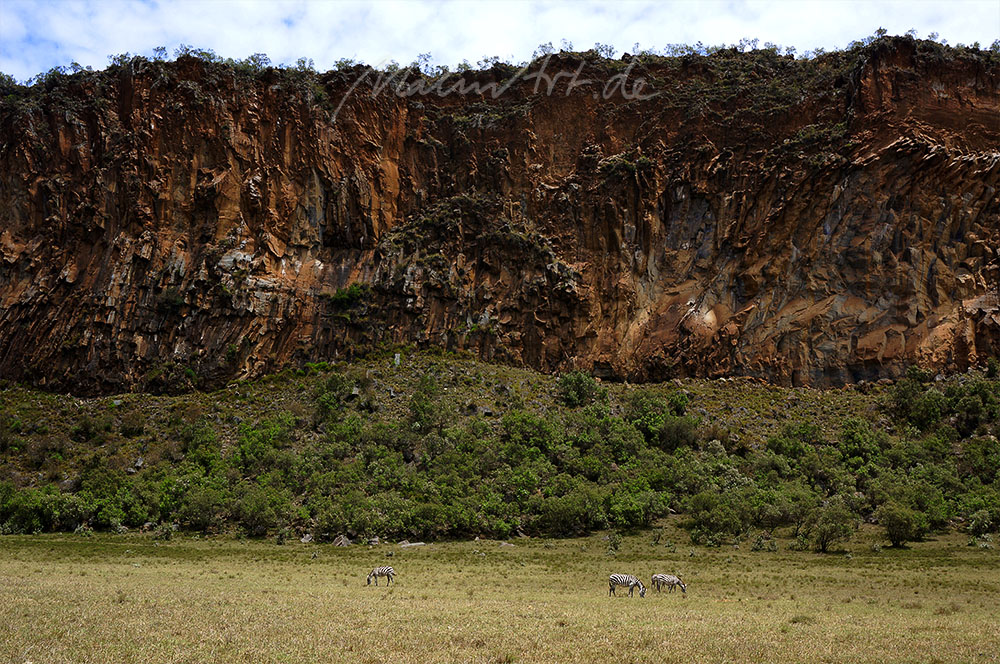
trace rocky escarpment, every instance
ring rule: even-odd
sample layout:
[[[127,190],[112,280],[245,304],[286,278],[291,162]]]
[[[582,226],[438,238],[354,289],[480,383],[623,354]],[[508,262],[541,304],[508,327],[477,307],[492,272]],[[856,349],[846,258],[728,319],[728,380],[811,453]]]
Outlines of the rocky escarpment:
[[[589,54],[561,54],[519,73],[512,66],[465,74],[465,91],[418,93],[432,83],[414,73],[389,80],[364,67],[318,75],[307,71],[251,68],[184,56],[175,62],[123,60],[103,72],[53,73],[30,88],[10,87],[0,112],[0,377],[84,393],[206,385],[400,342],[468,349],[485,358],[553,371],[580,368],[608,377],[655,379],[678,375],[750,375],[788,384],[832,385],[898,375],[909,362],[958,371],[1000,352],[1000,310],[994,293],[1000,220],[1000,59],[994,54],[890,37],[858,49],[797,61],[768,51],[606,61]]]

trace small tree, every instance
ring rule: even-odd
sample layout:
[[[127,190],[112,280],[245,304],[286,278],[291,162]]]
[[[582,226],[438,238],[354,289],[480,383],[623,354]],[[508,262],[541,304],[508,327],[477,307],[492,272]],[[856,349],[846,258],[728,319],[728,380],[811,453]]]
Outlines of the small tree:
[[[698,436],[698,419],[690,416],[667,416],[662,425],[657,439],[651,442],[665,452],[671,453],[682,447],[692,448],[696,447]]]
[[[448,403],[438,399],[441,389],[435,376],[429,373],[421,376],[418,385],[411,398],[409,406],[409,418],[410,424],[414,431],[424,434],[434,431],[440,434],[451,419],[451,410]]]
[[[668,415],[668,408],[667,402],[649,389],[640,389],[629,395],[626,408],[625,419],[641,432],[648,443],[654,440],[658,435]]]
[[[674,415],[681,416],[685,414],[689,400],[688,395],[683,392],[672,392],[666,397],[667,404]]]
[[[981,537],[992,531],[994,526],[993,520],[993,516],[988,509],[981,509],[969,515],[967,529],[974,537]]]
[[[921,539],[928,529],[928,522],[925,515],[902,505],[895,501],[889,501],[881,506],[875,511],[875,516],[879,524],[885,528],[887,536],[893,547],[901,547],[910,541],[915,541]]]
[[[189,490],[185,496],[178,517],[194,530],[205,531],[220,527],[224,517],[226,498],[222,492],[212,487],[204,486],[198,486]]]
[[[597,401],[605,401],[607,397],[607,390],[599,386],[594,378],[582,372],[576,371],[561,375],[558,382],[559,396],[563,403],[571,409]]]
[[[622,535],[617,530],[613,530],[608,536],[608,555],[616,555],[618,552],[622,542]]]
[[[346,376],[338,372],[332,372],[323,383],[316,393],[316,417],[317,421],[325,420],[338,413],[346,402],[354,386],[353,381]]]
[[[688,504],[688,509],[690,517],[686,525],[690,532],[692,541],[697,544],[717,544],[722,539],[738,537],[742,531],[742,524],[728,494],[721,494],[715,491],[703,491],[691,497]]]
[[[833,544],[849,539],[853,531],[856,517],[844,504],[842,500],[834,499],[816,511],[814,525],[812,529],[812,536],[814,545],[817,551],[826,553]]]
[[[820,499],[811,488],[800,482],[787,484],[783,487],[777,498],[777,506],[787,522],[794,528],[793,537],[797,538],[804,532],[807,536],[812,516],[816,510]]]
[[[233,515],[237,523],[251,536],[258,537],[265,536],[267,532],[285,523],[290,514],[291,508],[290,497],[286,492],[259,485],[246,485],[241,488],[241,494],[233,507]]]

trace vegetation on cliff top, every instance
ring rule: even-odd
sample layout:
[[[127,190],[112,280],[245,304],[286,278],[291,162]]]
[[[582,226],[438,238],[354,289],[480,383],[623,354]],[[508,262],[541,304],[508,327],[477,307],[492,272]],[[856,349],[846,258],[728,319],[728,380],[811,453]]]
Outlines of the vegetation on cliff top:
[[[973,57],[995,58],[1000,52],[1000,38],[987,47],[978,43],[950,45],[936,33],[929,34],[927,39],[918,39],[914,29],[901,36],[890,36],[887,30],[880,28],[873,35],[853,41],[844,48],[830,51],[820,48],[797,54],[797,49],[755,39],[745,38],[734,44],[668,44],[660,49],[634,45],[631,56],[640,58],[645,63],[684,59],[687,66],[693,62],[692,58],[744,55],[754,57],[780,56],[787,59],[810,60],[833,54],[846,53],[854,54],[898,40],[915,43],[923,54],[938,58]],[[431,53],[423,54],[406,66],[391,60],[381,71],[391,73],[406,70],[428,77],[435,77],[496,69],[507,70],[510,74],[548,56],[555,55],[575,57],[596,61],[615,62],[616,48],[598,42],[589,50],[575,50],[573,43],[563,40],[558,51],[551,42],[539,45],[529,62],[512,63],[495,56],[485,56],[474,65],[465,60],[452,70],[447,65],[431,65]],[[300,58],[293,64],[274,64],[266,54],[256,53],[240,59],[222,57],[213,51],[183,44],[174,51],[174,60],[193,58],[208,64],[223,66],[240,75],[260,75],[265,72],[283,71],[295,76],[317,72],[313,59]],[[9,74],[0,73],[0,90],[5,96],[17,88],[32,87],[50,88],[64,76],[83,73],[95,73],[93,69],[74,62],[67,66],[58,66],[37,75],[21,84]],[[136,54],[127,53],[108,56],[110,70],[132,67],[143,63],[170,62],[166,47],[155,47],[151,58]],[[333,63],[332,71],[353,72],[368,66],[350,58],[342,58]]]
[[[922,62],[941,62],[958,59],[995,66],[1000,60],[1000,39],[987,48],[976,44],[951,46],[933,34],[930,39],[916,39],[914,30],[903,36],[889,36],[882,28],[873,35],[853,42],[842,50],[815,49],[796,57],[795,49],[747,38],[736,44],[670,44],[662,49],[634,47],[635,53],[615,60],[613,48],[598,44],[586,51],[575,51],[567,41],[558,53],[549,43],[538,47],[531,62],[507,63],[496,57],[484,57],[474,67],[465,61],[455,69],[431,65],[427,53],[408,65],[391,62],[379,71],[349,59],[338,60],[331,71],[318,72],[313,61],[302,57],[294,64],[274,65],[265,54],[254,54],[243,59],[223,58],[211,50],[182,45],[169,61],[165,47],[156,47],[152,58],[128,53],[109,56],[110,65],[100,72],[77,64],[57,66],[22,83],[0,71],[0,109],[50,108],[71,111],[91,107],[99,110],[122,75],[151,77],[156,88],[174,88],[185,96],[185,105],[193,108],[215,103],[216,89],[230,87],[237,90],[254,81],[268,85],[274,91],[332,113],[339,104],[332,93],[361,79],[363,74],[376,72],[364,85],[383,85],[392,94],[404,89],[409,97],[418,81],[437,81],[420,85],[428,92],[423,97],[438,96],[441,90],[450,90],[459,77],[483,84],[519,77],[538,69],[545,58],[556,57],[561,66],[585,63],[588,74],[598,72],[613,74],[635,64],[638,72],[669,104],[686,110],[689,119],[715,114],[725,117],[742,105],[744,113],[770,113],[781,111],[800,100],[803,91],[835,91],[845,87],[851,72],[875,53],[908,45]],[[495,102],[478,115],[462,111],[454,117],[457,125],[477,127],[496,118]],[[528,84],[536,93],[546,78]],[[470,101],[482,101],[477,93]]]
[[[939,382],[917,370],[891,388],[860,388],[829,392],[777,388],[746,380],[685,382],[651,386],[603,385],[580,373],[553,378],[525,371],[403,349],[400,364],[386,356],[351,365],[315,364],[262,381],[234,384],[225,390],[172,397],[125,395],[84,401],[12,387],[0,392],[0,528],[5,532],[161,527],[213,532],[236,530],[254,536],[310,533],[320,541],[339,535],[435,538],[471,535],[506,537],[515,534],[577,535],[604,528],[629,529],[650,526],[672,512],[682,513],[693,541],[709,545],[742,540],[757,548],[770,548],[779,529],[803,548],[833,549],[863,521],[880,522],[890,543],[901,545],[935,531],[959,528],[974,538],[988,538],[1000,524],[1000,381],[975,372]]]

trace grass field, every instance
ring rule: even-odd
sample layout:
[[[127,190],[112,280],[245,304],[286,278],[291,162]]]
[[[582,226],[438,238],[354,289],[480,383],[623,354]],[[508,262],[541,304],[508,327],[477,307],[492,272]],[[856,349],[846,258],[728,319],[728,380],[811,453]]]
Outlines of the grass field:
[[[0,538],[0,654],[15,663],[98,662],[965,662],[1000,662],[1000,557],[995,549],[969,548],[963,535],[947,536],[901,549],[872,550],[877,536],[862,529],[839,555],[791,551],[759,552],[730,548],[710,549],[688,546],[686,535],[668,526],[656,545],[652,531],[625,538],[615,557],[601,536],[566,540],[518,539],[511,548],[492,541],[439,543],[405,550],[391,544],[339,548],[323,545],[177,537],[163,542],[138,534],[119,536],[9,536]],[[679,572],[688,584],[688,595],[648,592],[646,598],[608,597],[607,575],[616,571],[634,573],[648,583],[652,572]],[[364,586],[368,569],[391,563],[399,574],[393,587]]]

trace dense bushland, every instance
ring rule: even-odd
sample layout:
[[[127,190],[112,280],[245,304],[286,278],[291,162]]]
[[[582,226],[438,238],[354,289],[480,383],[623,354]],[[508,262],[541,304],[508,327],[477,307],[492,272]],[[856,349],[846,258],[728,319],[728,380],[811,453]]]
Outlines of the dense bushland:
[[[434,538],[480,535],[502,538],[513,534],[578,535],[597,529],[640,529],[673,512],[682,513],[694,542],[709,545],[748,539],[755,548],[768,547],[779,528],[800,546],[825,551],[848,537],[863,520],[881,524],[889,542],[899,546],[933,532],[957,527],[978,538],[1000,529],[1000,382],[974,373],[939,382],[917,369],[883,395],[883,412],[899,425],[882,431],[864,417],[845,417],[836,432],[826,433],[814,423],[791,421],[760,446],[730,433],[725,421],[693,413],[688,393],[679,387],[609,390],[585,374],[571,373],[544,384],[549,399],[527,402],[512,392],[502,413],[466,405],[444,382],[442,364],[431,364],[393,412],[378,406],[370,377],[352,368],[311,365],[308,371],[322,374],[304,400],[310,405],[240,424],[234,444],[222,444],[215,419],[197,409],[178,417],[170,434],[172,452],[142,467],[121,469],[96,452],[87,457],[77,483],[62,492],[54,485],[18,488],[10,481],[0,481],[0,529],[7,533],[139,528],[171,523],[196,532],[238,531],[253,536],[309,532],[322,541],[337,535]],[[72,436],[96,448],[111,435],[112,419],[84,418],[72,425]],[[27,454],[20,434],[31,426],[4,414],[0,427],[0,454]],[[121,418],[121,435],[139,435],[144,425],[133,416]],[[51,444],[39,453],[52,458],[63,453]]]

